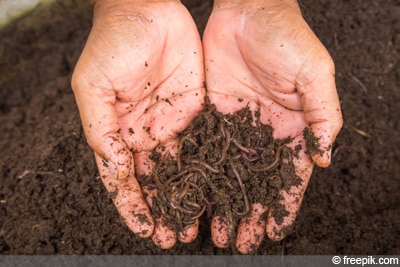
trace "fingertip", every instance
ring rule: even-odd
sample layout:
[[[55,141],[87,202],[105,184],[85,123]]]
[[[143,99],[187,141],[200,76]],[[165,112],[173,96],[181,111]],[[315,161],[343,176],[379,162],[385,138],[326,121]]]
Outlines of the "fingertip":
[[[152,218],[144,214],[136,214],[138,215],[133,215],[138,217],[138,222],[135,222],[135,226],[133,230],[134,233],[141,238],[147,238],[151,236],[153,234],[154,230],[154,223]]]
[[[266,226],[266,233],[269,239],[273,240],[274,241],[280,241],[282,240],[292,232],[293,226],[293,221],[289,221],[289,220],[280,225],[277,224],[274,218],[270,218]]]
[[[196,239],[196,238],[198,234],[198,230],[199,222],[197,218],[196,221],[186,229],[178,233],[178,240],[183,243],[189,243]]]
[[[330,165],[331,161],[331,146],[326,150],[324,151],[319,154],[312,154],[311,157],[314,163],[318,166],[322,168],[326,168]]]
[[[211,235],[213,243],[219,248],[227,248],[229,244],[229,240],[228,231],[226,220],[224,217],[219,216],[215,216],[212,220],[211,225]]]
[[[276,241],[280,241],[281,240],[291,233],[293,225],[300,207],[303,198],[304,190],[299,189],[289,192],[281,191],[282,200],[280,205],[273,207],[269,211],[266,227],[266,233],[269,239]]]
[[[151,236],[154,231],[154,222],[147,207],[143,205],[138,204],[126,203],[122,205],[119,205],[116,203],[117,208],[121,216],[124,220],[127,226],[133,233],[142,238],[146,238]]]
[[[258,248],[265,236],[265,232],[266,218],[267,207],[257,203],[258,204],[252,204],[250,214],[241,220],[238,230],[238,234],[236,240],[236,247],[240,253],[245,254],[254,253]]]
[[[121,216],[129,229],[138,236],[145,238],[151,236],[154,230],[154,222],[150,213],[150,210],[143,197],[140,186],[135,177],[129,177],[124,180],[116,180],[108,173],[104,173],[102,169],[100,173],[102,181],[113,200],[115,206]]]
[[[152,239],[155,245],[162,249],[169,249],[173,247],[176,243],[177,239],[177,236],[175,232],[168,228],[166,224],[164,223],[164,219],[162,218],[158,218],[156,219],[155,220],[155,225],[154,232],[152,236]]]
[[[333,143],[334,139],[325,129],[320,127],[321,126],[313,125],[309,128],[304,129],[303,134],[305,141],[307,152],[315,164],[320,167],[327,167],[330,165],[331,159],[332,141]]]

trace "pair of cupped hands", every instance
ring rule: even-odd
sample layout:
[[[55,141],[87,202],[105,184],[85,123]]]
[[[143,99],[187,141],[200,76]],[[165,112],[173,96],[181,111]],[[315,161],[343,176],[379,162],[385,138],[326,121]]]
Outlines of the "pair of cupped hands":
[[[335,84],[334,64],[329,54],[302,17],[298,3],[293,0],[214,1],[214,6],[201,41],[197,28],[186,8],[178,1],[97,0],[94,4],[93,26],[72,78],[72,85],[87,140],[94,152],[101,178],[107,190],[115,196],[114,203],[126,224],[134,233],[143,238],[151,237],[156,245],[165,249],[173,247],[177,240],[184,243],[192,242],[198,234],[198,220],[182,232],[175,232],[167,227],[161,219],[155,219],[150,215],[151,199],[156,193],[140,186],[136,177],[143,174],[150,174],[155,164],[148,158],[153,150],[176,155],[178,143],[178,134],[186,128],[203,107],[206,94],[219,112],[232,113],[247,105],[253,110],[260,110],[262,122],[274,127],[274,137],[281,139],[292,137],[290,147],[302,146],[297,157],[293,158],[297,174],[302,180],[302,184],[281,193],[282,201],[288,213],[281,224],[277,224],[271,215],[271,208],[258,204],[252,204],[250,213],[239,223],[235,247],[242,253],[250,253],[259,246],[265,235],[274,240],[281,240],[286,236],[296,217],[314,165],[325,167],[330,164],[331,147],[342,125],[342,117]],[[225,218],[214,216],[211,225],[212,240],[217,247],[227,247],[229,238]],[[303,132],[307,126],[318,139],[318,145],[322,152],[311,155],[307,153]]]

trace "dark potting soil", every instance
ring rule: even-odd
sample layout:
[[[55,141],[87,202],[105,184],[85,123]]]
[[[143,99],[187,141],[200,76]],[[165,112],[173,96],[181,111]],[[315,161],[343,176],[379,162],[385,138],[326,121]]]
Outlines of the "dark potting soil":
[[[171,230],[181,231],[191,225],[207,210],[208,220],[215,215],[226,217],[230,241],[234,240],[234,236],[239,220],[249,213],[251,204],[258,203],[273,209],[272,214],[278,224],[282,224],[284,218],[288,213],[280,202],[279,192],[282,188],[287,191],[293,186],[300,185],[301,181],[296,174],[292,159],[292,150],[284,144],[291,140],[275,140],[272,135],[273,129],[268,125],[261,123],[259,119],[259,112],[255,112],[254,116],[248,107],[231,114],[223,114],[217,111],[215,106],[206,99],[206,104],[204,108],[193,120],[189,127],[178,136],[180,140],[176,157],[172,159],[169,154],[162,156],[155,152],[151,157],[155,162],[155,169],[151,175],[140,179],[141,185],[158,191],[157,197],[153,197],[152,212],[154,218],[162,217]]]
[[[201,217],[199,237],[190,244],[178,244],[170,250],[160,250],[148,239],[137,238],[128,229],[118,214],[98,175],[92,153],[83,135],[78,112],[70,86],[71,74],[83,46],[91,25],[91,10],[81,1],[68,0],[41,7],[0,30],[0,170],[0,254],[231,254],[230,249],[219,249],[212,245],[206,214]],[[256,253],[265,254],[400,254],[400,94],[399,90],[400,78],[399,58],[400,48],[400,1],[325,0],[317,1],[300,1],[305,18],[332,55],[336,65],[336,79],[344,117],[344,126],[333,146],[332,165],[325,169],[315,168],[293,231],[283,242],[273,242],[265,238]],[[210,1],[183,1],[190,10],[202,33],[211,7]]]

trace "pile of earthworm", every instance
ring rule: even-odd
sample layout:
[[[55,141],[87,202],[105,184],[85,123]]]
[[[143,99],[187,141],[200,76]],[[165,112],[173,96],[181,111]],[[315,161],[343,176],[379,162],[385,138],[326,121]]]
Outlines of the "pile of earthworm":
[[[275,140],[272,136],[273,129],[268,125],[260,123],[258,113],[254,114],[255,121],[252,113],[248,108],[244,108],[233,114],[224,115],[216,111],[214,105],[207,104],[204,110],[193,120],[191,124],[180,136],[179,148],[176,157],[166,156],[152,157],[157,163],[147,185],[157,189],[158,195],[153,199],[152,212],[155,217],[163,217],[167,225],[172,229],[180,231],[191,225],[204,214],[209,218],[216,214],[224,216],[232,225],[237,220],[249,213],[251,203],[261,203],[265,205],[278,207],[279,191],[294,183],[287,181],[295,181],[294,168],[292,162],[292,151],[284,145],[284,141]]]

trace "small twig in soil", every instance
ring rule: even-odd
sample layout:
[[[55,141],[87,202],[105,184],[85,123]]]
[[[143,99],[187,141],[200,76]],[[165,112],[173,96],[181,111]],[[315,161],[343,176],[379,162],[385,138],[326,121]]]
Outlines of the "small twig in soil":
[[[363,83],[355,76],[350,72],[348,74],[354,82],[358,84],[362,89],[365,93],[367,93],[367,89]]]

